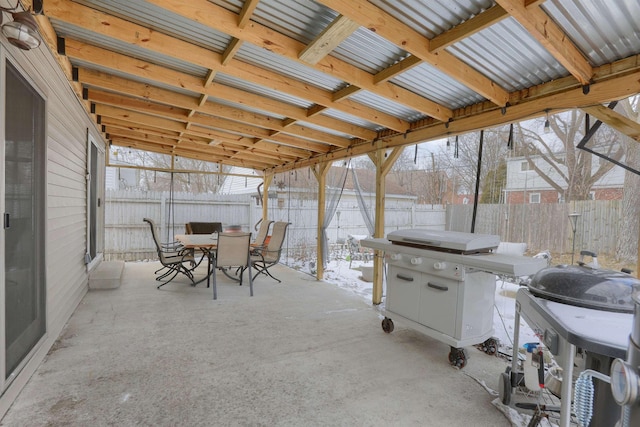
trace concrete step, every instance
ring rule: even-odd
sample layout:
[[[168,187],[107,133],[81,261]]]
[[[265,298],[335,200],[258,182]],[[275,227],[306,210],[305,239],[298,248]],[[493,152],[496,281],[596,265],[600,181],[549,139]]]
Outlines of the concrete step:
[[[97,268],[90,273],[89,282],[89,289],[115,289],[119,287],[121,283],[121,278],[124,270],[125,262],[123,261],[103,261]]]

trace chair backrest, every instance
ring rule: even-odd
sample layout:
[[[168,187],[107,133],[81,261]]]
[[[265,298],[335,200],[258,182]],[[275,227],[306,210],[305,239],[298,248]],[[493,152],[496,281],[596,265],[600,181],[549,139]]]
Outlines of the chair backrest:
[[[157,235],[157,231],[156,229],[155,222],[151,219],[147,218],[143,218],[143,221],[148,223],[150,227],[153,240],[157,251],[160,252],[161,250],[161,244]]]
[[[271,225],[274,221],[270,220],[265,220],[263,219],[260,224],[260,227],[256,235],[255,239],[254,244],[259,245],[263,245],[265,241],[269,231],[269,229]]]
[[[222,232],[222,222],[188,222],[188,228],[192,231],[190,232],[187,231],[187,234],[211,234],[215,232],[219,233]]]
[[[216,253],[216,267],[244,267],[248,266],[249,258],[249,252],[251,233],[237,232],[223,232],[218,234],[218,239]]]
[[[147,218],[143,218],[143,221],[148,223],[150,227],[152,236],[156,249],[158,256],[160,260],[164,265],[165,262],[164,252],[162,249],[162,245],[158,236],[156,227],[155,222],[151,219]]]
[[[185,233],[188,234],[193,234],[192,228],[191,227],[191,223],[185,223]]]
[[[264,253],[264,257],[265,261],[274,262],[278,262],[280,257],[282,246],[285,238],[287,227],[291,224],[283,221],[279,221],[274,223],[271,237]]]

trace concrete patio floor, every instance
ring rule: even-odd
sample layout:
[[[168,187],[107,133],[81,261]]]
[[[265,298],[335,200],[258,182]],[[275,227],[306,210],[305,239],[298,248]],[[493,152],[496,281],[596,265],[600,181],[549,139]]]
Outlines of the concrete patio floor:
[[[386,334],[380,329],[380,311],[357,295],[280,265],[275,274],[283,280],[281,284],[263,276],[254,281],[255,296],[250,298],[248,286],[241,287],[219,274],[218,301],[212,301],[212,291],[203,285],[193,288],[181,279],[158,289],[152,275],[159,263],[126,263],[121,287],[113,290],[89,290],[55,345],[2,420],[3,426],[131,426],[316,426],[510,426],[510,422],[491,403],[494,398],[479,382],[497,391],[499,374],[505,370],[506,362],[470,347],[468,365],[460,371],[451,367],[446,359],[450,347],[396,323],[395,332]]]

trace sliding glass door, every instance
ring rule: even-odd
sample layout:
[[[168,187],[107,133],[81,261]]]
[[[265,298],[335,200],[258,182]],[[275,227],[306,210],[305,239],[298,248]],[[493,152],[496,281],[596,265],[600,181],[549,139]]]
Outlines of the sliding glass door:
[[[4,172],[5,176],[3,224],[4,228],[5,306],[5,378],[10,380],[18,367],[44,334],[46,329],[44,225],[45,217],[45,166],[46,150],[45,127],[45,101],[10,63],[6,61],[5,84],[5,115]]]

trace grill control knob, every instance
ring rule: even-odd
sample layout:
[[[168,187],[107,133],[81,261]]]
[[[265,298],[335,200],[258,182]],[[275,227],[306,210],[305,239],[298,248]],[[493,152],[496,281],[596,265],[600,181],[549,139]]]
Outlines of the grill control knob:
[[[445,270],[447,266],[446,262],[442,261],[437,261],[439,262],[435,262],[433,266],[435,270]]]
[[[422,264],[422,258],[412,258],[410,261],[412,265],[418,265]]]
[[[390,259],[394,261],[396,261],[401,260],[402,256],[401,254],[395,253],[393,254],[391,254]]]

